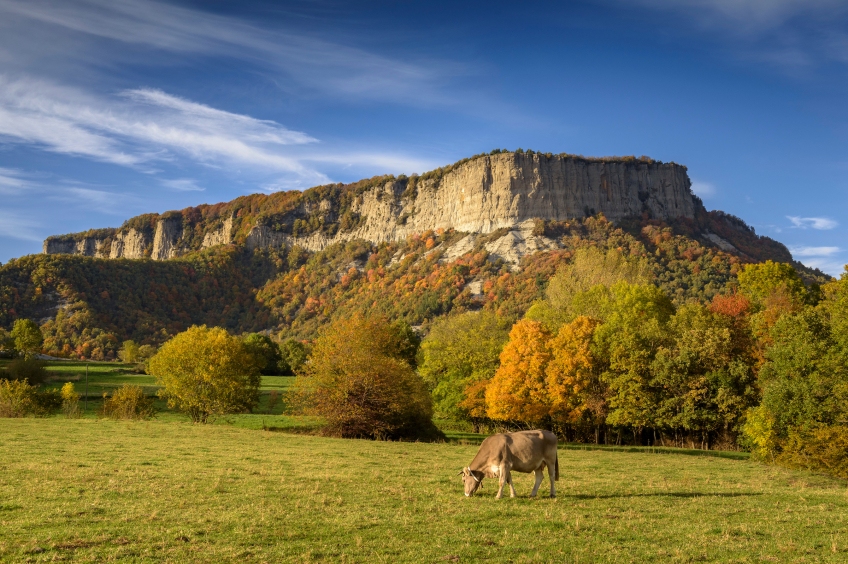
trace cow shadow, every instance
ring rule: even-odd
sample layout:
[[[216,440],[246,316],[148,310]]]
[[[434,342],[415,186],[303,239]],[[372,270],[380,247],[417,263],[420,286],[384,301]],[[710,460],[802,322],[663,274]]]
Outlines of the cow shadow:
[[[716,497],[725,498],[747,497],[760,496],[764,494],[757,492],[712,492],[708,493],[702,492],[662,492],[640,493],[624,493],[602,494],[566,494],[557,492],[557,498],[566,498],[578,500],[633,498],[643,498],[658,497],[681,498]]]

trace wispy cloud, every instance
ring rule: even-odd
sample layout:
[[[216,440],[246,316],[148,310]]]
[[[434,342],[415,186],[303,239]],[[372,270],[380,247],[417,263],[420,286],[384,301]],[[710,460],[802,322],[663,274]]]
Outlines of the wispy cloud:
[[[20,213],[7,210],[0,209],[0,237],[7,237],[20,240],[29,241],[41,241],[42,237],[37,232],[41,226],[38,223],[26,217],[22,217]]]
[[[790,250],[793,256],[794,257],[829,257],[839,253],[841,249],[835,246],[823,246],[817,247],[807,246],[791,247]]]
[[[425,105],[450,101],[442,88],[446,80],[470,72],[467,68],[448,61],[410,62],[377,54],[355,47],[306,35],[291,28],[269,30],[239,19],[166,3],[146,0],[76,0],[72,2],[57,2],[49,0],[0,0],[0,14],[38,24],[56,33],[104,39],[131,47],[136,46],[190,55],[209,55],[241,60],[273,72],[298,85],[330,94]],[[97,54],[98,63],[110,54],[100,49]],[[76,49],[78,42],[68,41]]]
[[[811,228],[819,230],[828,230],[833,229],[838,226],[838,222],[829,218],[817,217],[809,217],[787,216],[793,225],[794,228],[806,229]]]
[[[23,173],[19,170],[0,167],[0,194],[5,195],[14,195],[22,193],[31,183],[27,180],[26,180]]]
[[[161,180],[161,183],[166,187],[178,191],[204,191],[205,188],[198,186],[195,179],[187,179],[182,179]]]
[[[717,192],[716,188],[714,184],[693,179],[691,188],[694,193],[698,196],[703,199],[707,199],[711,198],[715,196]]]

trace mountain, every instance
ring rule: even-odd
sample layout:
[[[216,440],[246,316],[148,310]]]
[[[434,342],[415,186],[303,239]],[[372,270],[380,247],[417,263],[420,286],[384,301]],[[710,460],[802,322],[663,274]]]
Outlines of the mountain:
[[[590,158],[561,154],[495,151],[417,176],[381,176],[346,185],[332,184],[307,190],[246,196],[224,203],[132,218],[116,229],[100,229],[46,239],[43,254],[23,257],[0,267],[0,326],[8,327],[18,316],[38,319],[47,337],[45,346],[51,353],[90,358],[112,358],[124,338],[155,344],[193,324],[220,325],[234,332],[265,331],[284,337],[311,338],[322,325],[339,316],[357,312],[378,313],[424,327],[436,317],[451,312],[488,307],[508,317],[518,317],[543,293],[548,278],[581,246],[591,245],[647,258],[658,283],[677,303],[708,299],[734,285],[736,273],[743,263],[767,260],[792,262],[784,245],[757,234],[740,219],[717,211],[708,211],[693,193],[685,166],[642,158]],[[827,277],[796,264],[808,281],[821,281]]]

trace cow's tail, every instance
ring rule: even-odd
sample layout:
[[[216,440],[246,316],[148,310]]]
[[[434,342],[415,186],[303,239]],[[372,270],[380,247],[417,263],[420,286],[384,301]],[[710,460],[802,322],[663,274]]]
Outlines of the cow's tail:
[[[558,457],[558,453],[555,453],[555,481],[559,481],[559,472]]]

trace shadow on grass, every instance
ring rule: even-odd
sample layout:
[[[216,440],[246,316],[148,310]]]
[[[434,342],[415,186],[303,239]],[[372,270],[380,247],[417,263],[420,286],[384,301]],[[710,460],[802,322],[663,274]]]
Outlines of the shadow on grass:
[[[640,493],[619,493],[592,495],[593,494],[562,494],[558,492],[558,498],[566,498],[580,500],[605,499],[630,498],[668,497],[673,498],[686,498],[713,497],[730,498],[759,496],[764,495],[760,492],[714,492],[710,493],[700,492],[662,492]]]

